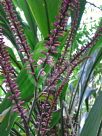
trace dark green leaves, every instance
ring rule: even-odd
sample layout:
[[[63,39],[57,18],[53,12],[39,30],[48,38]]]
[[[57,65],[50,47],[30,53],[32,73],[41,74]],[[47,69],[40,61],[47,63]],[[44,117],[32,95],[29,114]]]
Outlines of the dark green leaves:
[[[50,31],[52,24],[54,21],[55,16],[57,13],[59,5],[59,0],[56,0],[52,2],[52,0],[29,0],[28,2],[29,6],[34,18],[35,18],[35,20],[41,32],[45,39],[47,37],[50,32]]]
[[[85,124],[83,129],[80,135],[81,136],[97,136],[98,131],[100,124],[102,120],[102,103],[101,105],[102,101],[102,92],[100,92],[98,97],[97,98],[95,103],[91,111],[90,112]]]

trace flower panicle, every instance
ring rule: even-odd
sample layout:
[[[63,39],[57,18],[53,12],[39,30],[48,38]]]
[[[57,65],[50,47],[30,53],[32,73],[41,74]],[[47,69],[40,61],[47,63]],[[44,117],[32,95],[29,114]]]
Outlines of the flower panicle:
[[[67,75],[66,78],[64,78],[61,85],[55,93],[55,96],[51,103],[50,107],[49,109],[47,105],[48,103],[48,97],[47,97],[45,102],[41,108],[41,109],[45,109],[43,110],[42,111],[41,117],[38,117],[41,119],[37,122],[41,122],[39,123],[41,127],[40,128],[40,129],[42,136],[46,135],[47,130],[48,131],[50,120],[51,122],[51,117],[53,116],[51,116],[55,106],[56,106],[56,104],[57,100],[61,93],[65,84],[66,84],[66,81],[67,83],[69,79],[72,73],[72,72],[75,68],[76,67],[82,62],[83,62],[84,59],[87,59],[87,57],[86,57],[81,60],[79,60],[79,59],[72,62],[71,61],[69,66],[69,63],[66,62],[64,67],[63,68],[62,70],[61,68],[60,75],[59,73],[56,77],[55,75],[55,79],[52,80],[52,84],[50,81],[51,88],[53,86],[55,87],[54,83],[57,82],[59,82],[57,81],[61,79],[57,77],[59,77],[64,71],[67,71]],[[51,90],[49,85],[45,90],[49,95],[53,93],[52,90],[52,88]],[[44,120],[43,115],[46,115],[47,113],[47,118],[45,119]],[[46,108],[47,112],[46,114],[45,110]],[[44,124],[46,125],[41,125]]]
[[[63,64],[64,61],[67,53],[68,53],[68,49],[70,48],[73,43],[75,35],[77,28],[78,21],[80,8],[80,4],[78,0],[73,0],[75,1],[71,2],[70,7],[74,15],[74,18],[72,19],[71,28],[68,35],[67,40],[66,40],[63,54],[62,54],[60,59],[59,57],[59,61],[57,63],[58,67]]]
[[[25,63],[26,61],[27,65],[27,70],[30,70],[32,74],[33,75],[35,80],[37,80],[35,75],[34,64],[33,64],[34,62],[31,52],[30,46],[28,44],[25,36],[24,33],[21,23],[18,18],[17,13],[14,7],[12,0],[4,0],[2,3],[3,6],[6,13],[7,18],[9,21],[10,28],[13,34],[17,44],[19,48],[19,50],[18,51],[23,54],[24,58],[23,59]]]
[[[56,53],[56,47],[60,45],[60,42],[58,40],[59,37],[63,36],[63,34],[65,30],[66,24],[67,26],[68,16],[69,16],[67,12],[69,5],[71,1],[69,0],[64,0],[61,5],[61,7],[59,13],[59,14],[56,18],[57,21],[55,22],[54,23],[55,28],[51,31],[51,35],[50,33],[47,43],[46,41],[46,47],[48,47],[49,51],[49,52],[54,53]]]
[[[14,71],[12,67],[10,62],[10,58],[5,45],[4,46],[3,37],[2,28],[0,28],[0,66],[2,70],[2,73],[5,78],[6,90],[9,94],[10,93],[9,99],[13,101],[12,102],[15,106],[14,105],[13,111],[19,112],[20,115],[24,122],[25,122],[27,117],[26,114],[27,113],[23,107],[22,104],[24,103],[20,98],[20,92],[16,83],[16,78],[14,74]]]
[[[49,113],[51,105],[50,105],[49,101],[46,101],[46,104],[43,102],[40,103],[41,115],[38,115],[37,118],[36,127],[37,125],[37,130],[38,134],[43,135],[43,134],[46,128],[46,132],[48,129],[46,127],[46,119],[49,118]]]
[[[55,97],[52,102],[50,108],[47,113],[47,117],[44,123],[45,124],[47,125],[45,127],[44,125],[42,136],[45,136],[48,130],[49,124],[51,120],[51,116],[54,108],[58,99],[58,98],[60,95],[63,89],[63,88],[68,81],[72,73],[72,72],[75,68],[76,67],[82,62],[86,59],[88,58],[86,57],[80,60],[77,60],[72,63],[71,64],[70,69],[69,66],[66,62],[66,67],[65,65],[67,72],[67,76],[63,79],[62,83],[58,89],[55,95]]]
[[[79,2],[76,0],[73,1],[73,3],[67,0],[62,2],[62,7],[61,7],[59,16],[56,17],[57,21],[57,22],[54,23],[56,29],[53,30],[52,36],[50,34],[49,41],[47,41],[47,45],[48,43],[50,46],[49,45],[49,49],[50,47],[55,50],[58,45],[59,47],[60,43],[58,40],[58,36],[59,35],[55,34],[57,32],[63,33],[65,29],[66,25],[67,27],[68,17],[68,12],[67,14],[68,7],[71,7],[69,8],[74,9],[75,15],[75,19],[73,19],[72,23],[72,27],[68,37],[65,45],[65,49],[61,57],[57,63],[55,67],[54,65],[54,69],[51,76],[51,80],[49,81],[53,80],[54,76],[55,78],[56,73],[59,73],[61,70],[64,64],[65,56],[65,55],[67,52],[67,50],[70,46],[73,40],[75,31],[76,31],[78,19],[79,13]],[[52,47],[51,47],[51,42],[53,41],[54,37],[53,36],[56,36],[57,35],[57,38],[55,38],[56,42],[56,44],[53,44],[52,42]],[[47,58],[46,63],[49,58],[49,55],[48,53]],[[63,15],[64,13],[65,15],[65,16]],[[60,23],[61,21],[61,25]],[[58,27],[58,31],[57,29]],[[52,61],[51,62],[52,64]]]
[[[61,8],[60,8],[58,16],[56,16],[56,21],[52,24],[54,25],[54,29],[52,30],[51,31],[48,37],[48,39],[45,44],[45,45],[48,50],[48,52],[46,53],[44,53],[46,57],[45,58],[43,62],[43,66],[44,68],[45,64],[49,64],[49,56],[54,55],[52,54],[57,54],[57,47],[60,46],[59,38],[63,36],[66,28],[69,16],[69,14],[67,12],[71,2],[71,0],[63,0],[61,4]],[[50,61],[50,64],[54,62]]]
[[[63,81],[61,85],[55,93],[55,96],[50,105],[50,107],[48,107],[48,97],[47,97],[45,102],[41,107],[42,111],[41,113],[41,117],[38,118],[40,118],[39,121],[36,122],[39,122],[40,129],[39,131],[41,132],[42,136],[45,136],[47,131],[48,131],[50,120],[51,122],[51,117],[53,116],[51,116],[55,106],[56,106],[56,104],[57,100],[61,93],[65,84],[69,79],[71,74],[72,74],[73,69],[84,60],[77,60],[73,62],[70,64],[70,67],[68,63],[67,62],[63,69],[62,68],[60,72],[61,72],[58,77],[56,76],[54,80],[52,80],[54,88],[55,87],[54,83],[55,83],[56,81],[57,83],[60,78],[58,79],[59,76],[65,71],[67,71],[67,76],[64,80],[63,78]],[[47,90],[49,95],[52,93],[53,93],[49,86],[48,85],[48,91],[46,88],[46,92]],[[51,81],[50,83],[50,84],[52,88]],[[43,116],[44,114],[45,118]],[[45,116],[46,115],[48,116]]]
[[[80,60],[80,55],[81,57],[83,52],[84,54],[84,52],[95,44],[99,37],[101,32],[102,32],[102,28],[100,28],[96,33],[94,36],[92,41],[85,46],[80,49],[80,50],[74,58],[74,60],[73,58],[70,62],[70,66],[69,68],[69,64],[66,63],[65,67],[61,70],[61,73],[57,75],[59,76],[56,76],[54,80],[53,79],[51,83],[50,81],[50,85],[52,85],[52,83],[54,83],[57,79],[58,81],[58,78],[61,74],[62,72],[63,74],[63,71],[67,70],[68,74],[66,78],[64,79],[62,84],[59,88],[57,92],[55,93],[55,97],[53,103],[52,101],[52,106],[51,106],[49,111],[47,112],[48,116],[45,122],[43,123],[46,124],[46,127],[44,127],[42,135],[43,136],[46,134],[50,119],[51,119],[51,115],[53,110],[53,108],[56,104],[56,102],[58,98],[62,91],[63,87],[70,77],[70,76],[72,73],[72,72],[75,68],[77,66],[82,62],[83,62],[84,59],[88,59],[90,57],[86,57]],[[49,87],[48,85],[47,90]],[[46,106],[45,107],[46,109]]]

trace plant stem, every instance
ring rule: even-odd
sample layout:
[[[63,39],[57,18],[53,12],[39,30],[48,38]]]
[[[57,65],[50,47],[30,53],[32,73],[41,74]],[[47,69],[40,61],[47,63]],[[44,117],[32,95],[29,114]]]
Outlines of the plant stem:
[[[61,112],[61,136],[64,136],[64,127],[63,114],[63,104],[62,100],[60,100]]]

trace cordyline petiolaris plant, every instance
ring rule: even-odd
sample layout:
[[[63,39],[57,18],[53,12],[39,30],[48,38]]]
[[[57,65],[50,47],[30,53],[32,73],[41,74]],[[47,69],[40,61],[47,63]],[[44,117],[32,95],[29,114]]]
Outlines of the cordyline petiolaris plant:
[[[11,116],[7,124],[11,123],[10,129],[7,128],[7,132],[5,136],[10,134],[11,135],[23,136],[23,133],[29,136],[35,135],[40,136],[59,136],[60,134],[64,136],[77,136],[77,132],[79,127],[78,120],[74,116],[70,118],[70,114],[69,110],[64,107],[66,107],[63,102],[67,94],[63,92],[68,84],[68,82],[75,68],[91,57],[87,54],[92,47],[95,46],[102,33],[102,28],[98,27],[95,33],[92,38],[90,38],[89,42],[82,46],[76,53],[70,54],[77,31],[79,26],[80,19],[80,13],[81,5],[79,0],[63,0],[59,2],[58,11],[57,15],[55,18],[55,22],[50,27],[50,21],[48,15],[47,3],[45,0],[44,2],[46,10],[47,22],[49,25],[48,30],[49,34],[47,38],[45,38],[43,43],[44,47],[40,52],[41,56],[36,59],[37,53],[33,51],[30,40],[30,36],[35,39],[30,32],[29,26],[27,24],[23,23],[17,11],[16,12],[17,1],[9,0],[0,0],[1,15],[1,19],[6,21],[0,24],[0,72],[4,79],[3,82],[5,92],[7,95],[6,99],[10,104],[6,108],[10,106],[10,114],[14,117],[13,121],[11,121]],[[5,42],[5,36],[9,38],[12,37],[13,44],[16,44],[15,48],[18,53],[20,61],[16,60],[16,62],[12,63],[12,57],[8,48],[8,43]],[[20,80],[19,75],[20,71],[22,74],[22,70],[26,76],[22,80],[26,80],[26,77],[28,82],[27,84],[24,84],[23,88],[28,88],[28,93],[24,94],[29,96],[25,98],[19,83],[18,78]],[[25,0],[25,7],[29,9],[25,12],[29,15],[26,17],[32,16],[30,7],[29,3],[31,2]],[[70,27],[67,26],[71,16],[73,17],[71,21]],[[65,108],[67,114],[65,117],[63,114],[64,108]],[[10,35],[5,34],[5,29],[7,29],[7,33],[11,32]],[[39,26],[32,27],[37,31]],[[37,44],[39,38],[35,34]],[[12,115],[13,112],[17,113],[16,115]],[[53,123],[57,117],[57,122]],[[5,17],[2,17],[3,12]],[[5,23],[8,23],[6,28]],[[19,66],[17,71],[16,66]],[[19,113],[19,116],[16,120],[16,118]],[[33,92],[32,90],[30,87],[33,87]],[[60,98],[64,95],[63,99]],[[27,29],[24,28],[27,26]],[[29,30],[27,34],[27,30]],[[12,103],[11,105],[10,100]]]

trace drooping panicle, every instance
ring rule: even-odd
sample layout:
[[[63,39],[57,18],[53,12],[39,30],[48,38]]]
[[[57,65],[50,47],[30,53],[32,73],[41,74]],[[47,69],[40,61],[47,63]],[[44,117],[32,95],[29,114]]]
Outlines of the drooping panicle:
[[[27,111],[23,108],[23,103],[24,103],[20,98],[20,92],[16,82],[16,78],[14,73],[14,69],[13,69],[10,61],[10,57],[6,47],[4,43],[3,38],[2,28],[0,28],[0,65],[2,72],[2,73],[5,78],[6,90],[9,94],[10,95],[9,98],[12,102],[14,104],[13,109],[13,111],[19,112],[20,116],[23,121],[25,129],[26,129],[27,133],[29,133],[29,132],[26,121],[27,117],[26,115]]]
[[[49,56],[51,56],[52,54],[56,54],[57,52],[57,47],[60,46],[59,38],[63,36],[64,36],[64,32],[65,32],[69,16],[68,11],[69,6],[71,2],[71,0],[63,0],[61,4],[60,9],[58,15],[57,17],[56,15],[56,21],[54,23],[54,29],[52,30],[51,31],[48,37],[48,39],[45,44],[45,45],[48,50],[47,54],[46,52],[46,57],[43,62],[44,63],[44,67],[47,62],[48,64]]]
[[[73,15],[74,13],[74,19],[72,16],[72,21],[70,30],[68,36],[67,40],[66,41],[63,54],[62,53],[60,60],[59,58],[60,62],[59,60],[59,64],[60,66],[63,62],[67,54],[68,52],[69,54],[68,49],[70,49],[70,48],[73,44],[74,39],[75,37],[76,31],[78,27],[79,12],[80,10],[80,2],[77,0],[73,0],[70,5],[70,7],[72,11],[71,11]]]
[[[24,34],[23,28],[21,24],[21,23],[18,18],[17,13],[13,4],[12,0],[4,0],[2,3],[2,4],[4,8],[4,10],[6,14],[7,18],[9,21],[10,28],[13,34],[16,41],[17,46],[18,44],[19,49],[18,51],[22,53],[24,57],[23,59],[25,63],[26,62],[28,64],[27,66],[27,70],[30,70],[32,74],[34,77],[35,81],[37,80],[35,75],[34,64],[33,65],[34,60],[33,60],[30,47],[27,42],[26,38]]]
[[[66,62],[67,66],[66,64],[63,69],[62,68],[61,72],[56,71],[58,72],[57,73],[54,79],[52,79],[52,82],[50,79],[50,83],[46,89],[47,91],[53,83],[58,80],[58,76],[59,78],[62,72],[63,73],[66,69],[68,74],[68,75],[66,79],[64,80],[62,85],[61,86],[58,90],[56,94],[55,92],[55,98],[53,102],[54,107],[56,104],[56,100],[57,102],[58,97],[60,94],[64,85],[67,81],[67,78],[68,80],[74,68],[78,65],[83,61],[85,61],[83,60],[88,58],[89,57],[83,58],[81,61],[80,58],[82,58],[83,54],[83,52],[84,54],[86,50],[93,46],[94,46],[98,39],[101,35],[102,31],[102,28],[99,28],[96,32],[96,33],[93,37],[91,41],[92,42],[90,42],[86,45],[81,48],[78,53],[74,55],[72,59],[69,63],[69,66]],[[50,117],[46,119],[48,120],[50,120],[51,116],[51,115],[50,111],[51,112],[54,110],[50,109],[49,116]],[[47,122],[44,124],[48,124],[49,121],[45,121]],[[47,127],[46,125],[45,131],[47,131],[46,128],[48,128],[48,125]]]
[[[47,130],[45,129],[49,127],[48,126],[51,116],[51,114],[53,110],[52,111],[53,108],[56,104],[56,102],[60,94],[61,93],[66,82],[68,82],[68,80],[72,72],[77,65],[78,65],[83,61],[85,61],[83,60],[89,58],[87,57],[86,57],[81,60],[79,59],[83,56],[83,52],[84,54],[86,50],[95,45],[96,41],[97,42],[99,37],[100,37],[102,32],[102,28],[99,28],[96,32],[96,33],[93,37],[91,41],[92,42],[90,42],[86,45],[82,47],[79,51],[80,52],[78,52],[74,55],[72,59],[69,63],[71,65],[68,66],[67,64],[65,67],[62,71],[62,72],[58,74],[59,75],[55,77],[50,84],[50,85],[59,78],[57,77],[60,76],[61,73],[63,73],[63,71],[67,70],[68,74],[67,77],[63,80],[62,84],[59,88],[56,94],[55,93],[55,98],[53,102],[52,101],[52,105],[49,111],[50,111],[49,114],[49,115],[45,123],[46,125],[46,126],[44,130],[46,131],[44,131],[42,136],[44,136],[45,135]],[[50,87],[48,86],[46,89],[47,89]]]
[[[56,18],[57,21],[54,24],[55,27],[51,32],[46,43],[46,47],[48,48],[48,54],[47,52],[46,57],[44,61],[38,61],[42,63],[43,62],[45,64],[51,62],[49,63],[51,64],[53,59],[51,54],[53,54],[57,53],[56,47],[60,45],[59,38],[59,37],[63,36],[63,34],[67,25],[68,17],[69,16],[67,12],[70,4],[71,0],[63,0],[62,5],[61,3],[61,7],[59,13],[59,14]],[[48,96],[45,102],[42,104],[41,104],[40,108],[41,106],[41,117],[39,114],[39,117],[37,121],[38,123],[38,125],[39,129],[38,127],[39,134],[43,135],[43,132],[45,132],[45,129],[46,123],[44,123],[49,116],[48,114],[49,112],[49,106],[50,106],[52,105],[49,105],[48,98],[50,96]],[[45,93],[46,92],[50,95],[52,95],[51,92],[52,89],[55,89],[55,83],[54,81],[52,85],[51,85],[49,90],[48,90],[45,89]],[[50,80],[47,82],[49,86],[50,83],[52,81]],[[50,61],[49,60],[49,58],[52,58],[52,59],[50,59]],[[45,108],[46,110],[46,111],[44,110]],[[45,118],[43,116],[44,114]]]
[[[36,121],[37,131],[38,135],[41,135],[42,136],[44,132],[44,131],[48,131],[48,129],[46,127],[46,119],[49,118],[49,113],[51,105],[50,104],[48,100],[46,101],[46,105],[44,101],[40,102],[41,116],[40,113],[37,117],[37,123]]]
[[[63,36],[63,34],[67,25],[69,15],[68,14],[68,9],[69,7],[73,8],[75,13],[75,17],[72,22],[72,24],[71,31],[70,31],[68,39],[67,39],[65,48],[64,53],[63,52],[61,59],[60,57],[59,61],[56,66],[54,64],[54,70],[53,70],[48,83],[46,84],[49,86],[55,77],[56,76],[58,75],[63,68],[63,67],[64,63],[63,60],[64,60],[65,55],[67,51],[67,48],[70,47],[71,43],[73,40],[75,29],[76,31],[77,24],[79,13],[79,2],[76,0],[77,1],[73,1],[73,4],[70,0],[66,0],[62,2],[61,7],[59,13],[60,14],[56,17],[57,21],[54,24],[55,28],[56,29],[52,30],[51,35],[50,33],[49,38],[46,44],[46,45],[49,49],[49,53],[47,53],[45,61],[47,64],[49,60],[50,49],[55,51],[56,53],[55,49],[56,51],[56,47],[60,45],[60,43],[58,39],[61,36]],[[50,64],[54,62],[52,61],[50,61]],[[53,82],[53,86],[55,84],[57,84]],[[61,64],[62,61],[63,63],[63,64]],[[53,43],[57,42],[56,43],[56,44]],[[42,63],[44,62],[43,60]],[[58,64],[59,62],[59,66]]]
[[[54,24],[55,28],[51,31],[51,33],[48,38],[48,42],[47,40],[46,45],[49,49],[49,52],[54,53],[56,52],[56,47],[60,45],[60,43],[58,39],[61,35],[62,37],[65,30],[66,24],[67,26],[68,16],[69,16],[67,12],[69,7],[69,5],[71,1],[69,0],[66,1],[63,1],[61,5],[61,7],[59,13],[59,14],[56,18],[56,22]]]
[[[51,59],[52,55],[51,57],[50,54],[58,53],[57,52],[56,47],[60,45],[59,38],[59,37],[63,36],[63,34],[67,25],[68,18],[69,16],[67,12],[70,4],[71,2],[71,0],[63,0],[61,6],[61,8],[60,8],[58,16],[56,18],[56,22],[54,22],[54,27],[55,27],[51,32],[49,35],[48,39],[46,43],[46,47],[48,48],[48,54],[47,52],[46,57],[44,61],[42,62],[45,63],[45,64],[49,62],[49,55],[50,56]],[[42,104],[45,106],[46,108],[46,104]],[[54,87],[55,82],[52,86]],[[50,84],[51,80],[50,81],[48,84]],[[50,62],[52,62],[51,60]],[[52,79],[53,81],[53,78]],[[48,92],[49,94],[49,91]]]
[[[62,84],[60,86],[57,90],[55,94],[55,98],[53,99],[50,107],[48,111],[47,112],[47,117],[45,121],[44,119],[44,123],[45,125],[42,132],[41,136],[45,136],[48,130],[50,121],[51,120],[51,116],[55,106],[56,106],[56,101],[57,103],[58,98],[63,90],[63,88],[68,81],[72,73],[76,66],[77,67],[81,62],[85,61],[83,60],[87,58],[86,57],[80,60],[74,61],[76,62],[71,63],[70,68],[68,64],[67,63],[64,70],[67,70],[67,76],[62,80]]]

